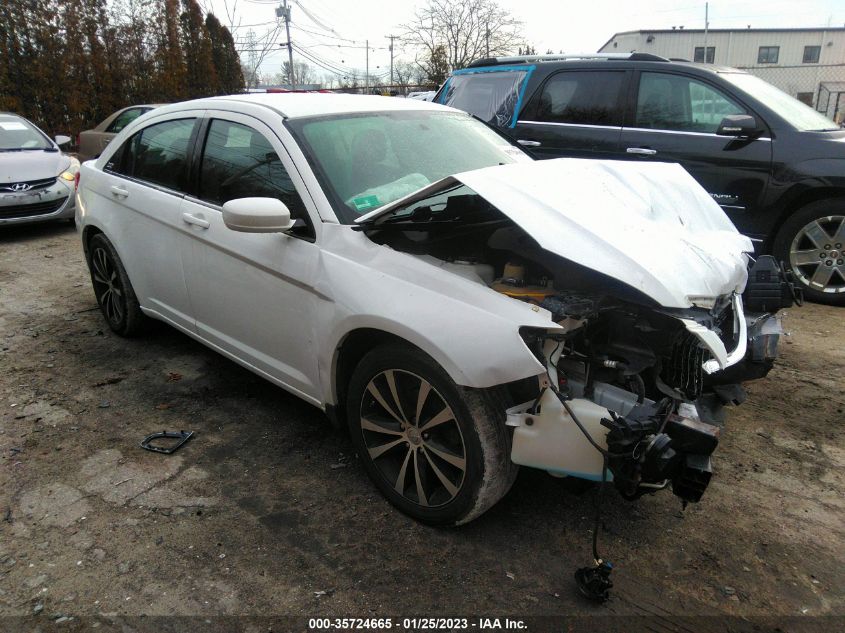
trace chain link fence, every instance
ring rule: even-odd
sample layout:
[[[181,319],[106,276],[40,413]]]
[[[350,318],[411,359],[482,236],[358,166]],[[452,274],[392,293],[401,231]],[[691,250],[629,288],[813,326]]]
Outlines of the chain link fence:
[[[757,76],[819,111],[840,124],[845,122],[845,64],[778,66],[765,64],[739,67]]]

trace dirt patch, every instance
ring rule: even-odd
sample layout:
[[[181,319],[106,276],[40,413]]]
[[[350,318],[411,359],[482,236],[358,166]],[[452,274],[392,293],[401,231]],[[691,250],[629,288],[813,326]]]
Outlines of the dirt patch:
[[[42,613],[156,615],[424,615],[457,613],[541,615],[597,613],[575,596],[571,573],[589,562],[593,491],[524,469],[508,497],[480,519],[459,529],[437,530],[414,523],[384,503],[354,458],[347,438],[332,429],[321,413],[169,328],[161,326],[144,339],[124,340],[109,333],[96,309],[77,236],[70,227],[46,226],[0,230],[0,615]],[[813,305],[788,311],[782,361],[766,380],[750,385],[748,402],[733,412],[714,460],[715,478],[703,501],[681,512],[678,500],[666,492],[632,504],[608,493],[601,546],[616,566],[614,596],[600,613],[664,617],[674,615],[804,616],[845,614],[845,415],[845,310]],[[144,435],[163,429],[193,429],[197,435],[178,454],[167,457],[138,449]]]

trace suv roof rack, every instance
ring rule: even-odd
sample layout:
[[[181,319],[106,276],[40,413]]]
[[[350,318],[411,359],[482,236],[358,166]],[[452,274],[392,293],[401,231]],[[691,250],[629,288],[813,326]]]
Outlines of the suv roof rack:
[[[648,53],[631,52],[633,53],[579,53],[540,55],[532,55],[497,57],[482,58],[469,63],[468,68],[484,66],[499,65],[517,63],[541,63],[574,60],[616,60],[647,61],[670,62],[667,58]]]

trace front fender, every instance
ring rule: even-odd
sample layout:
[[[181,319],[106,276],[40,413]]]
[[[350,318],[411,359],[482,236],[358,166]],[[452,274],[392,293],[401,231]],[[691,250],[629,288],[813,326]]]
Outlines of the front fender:
[[[540,374],[546,370],[528,348],[519,333],[521,326],[558,330],[548,311],[502,295],[481,284],[465,279],[415,257],[372,243],[359,232],[333,243],[332,233],[349,229],[330,227],[325,234],[329,247],[321,253],[320,290],[329,300],[318,313],[316,328],[326,334],[315,338],[319,343],[320,373],[326,402],[337,403],[337,391],[333,378],[338,350],[349,333],[362,328],[375,329],[400,337],[427,353],[461,386],[485,388]]]

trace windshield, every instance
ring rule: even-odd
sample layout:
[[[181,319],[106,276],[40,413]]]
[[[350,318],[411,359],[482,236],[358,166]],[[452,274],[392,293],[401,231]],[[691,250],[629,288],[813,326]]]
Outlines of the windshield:
[[[351,224],[356,218],[452,174],[500,164],[532,159],[521,150],[478,121],[465,114],[433,111],[389,111],[358,114],[348,114],[290,120],[288,125],[302,147],[341,222]]]
[[[762,102],[799,131],[816,131],[835,130],[839,129],[835,123],[827,117],[756,76],[744,73],[721,73],[722,77],[758,100]]]
[[[48,139],[36,128],[26,120],[16,116],[0,115],[0,151],[46,150],[54,148]]]

